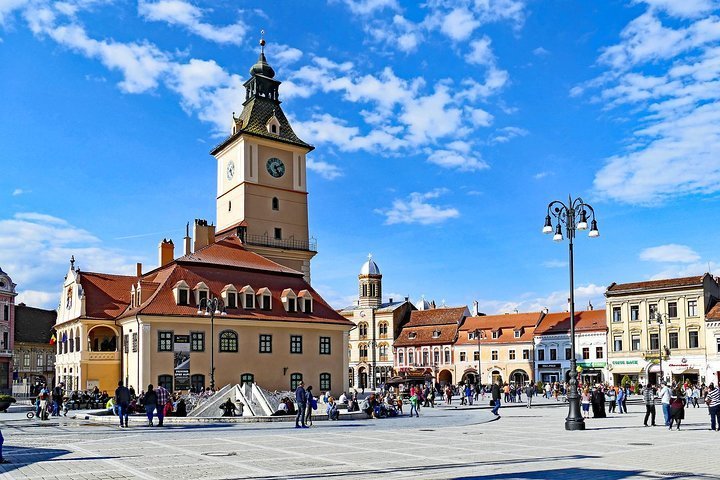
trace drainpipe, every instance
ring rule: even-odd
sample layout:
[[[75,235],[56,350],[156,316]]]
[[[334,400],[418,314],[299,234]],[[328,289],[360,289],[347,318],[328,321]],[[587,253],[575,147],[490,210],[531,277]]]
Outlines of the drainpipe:
[[[137,378],[138,384],[137,382],[138,387],[136,391],[138,394],[142,388],[141,389],[140,372],[140,352],[139,343],[140,341],[139,336],[140,326],[140,322],[137,312],[135,315],[137,326],[138,331],[137,332],[138,339],[137,360]]]

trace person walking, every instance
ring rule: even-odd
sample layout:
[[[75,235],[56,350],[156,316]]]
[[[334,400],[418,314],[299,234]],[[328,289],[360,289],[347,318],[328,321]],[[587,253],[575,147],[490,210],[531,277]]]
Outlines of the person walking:
[[[711,430],[715,431],[717,426],[717,431],[720,431],[720,388],[715,387],[714,382],[709,384],[705,399],[705,402],[708,406],[709,413],[711,420]]]
[[[644,403],[646,407],[646,413],[644,419],[644,426],[648,428],[648,419],[651,419],[651,425],[656,427],[656,414],[655,401],[656,395],[653,386],[647,384],[643,390],[643,397]]]
[[[143,399],[143,402],[148,420],[148,426],[153,427],[153,420],[154,412],[157,407],[157,394],[152,384],[149,384],[146,392]]]
[[[165,415],[165,406],[170,396],[170,392],[161,385],[157,385],[159,386],[155,389],[157,400],[156,409],[159,422],[158,421],[158,426],[162,428]]]
[[[532,408],[532,400],[535,393],[535,388],[536,390],[535,384],[531,382],[526,388],[527,403],[526,407],[528,408]]]
[[[618,390],[617,394],[617,398],[616,402],[617,402],[618,413],[620,414],[627,413],[625,409],[625,398],[626,394],[625,389],[621,386]]]
[[[679,430],[681,422],[684,418],[685,400],[682,388],[677,387],[672,397],[670,405],[670,421],[669,430],[671,430],[674,422],[677,426],[677,430]]]
[[[118,381],[118,386],[115,391],[115,403],[120,422],[120,427],[128,428],[129,406],[131,400],[130,396],[130,392],[128,388],[124,386],[122,381]]]
[[[419,417],[419,413],[418,409],[420,400],[419,399],[417,395],[417,393],[416,393],[409,398],[411,408],[410,409],[410,417],[413,417],[413,413],[414,411],[416,417]]]
[[[667,383],[664,383],[662,388],[658,395],[660,398],[665,422],[665,426],[670,426],[671,422],[670,415],[670,406],[672,394],[672,390],[670,388]]]
[[[616,405],[616,392],[614,387],[610,387],[607,392],[606,396],[609,403],[608,408],[608,413],[615,413]]]
[[[466,397],[468,406],[473,404],[473,398],[472,389],[469,383],[466,383],[464,390],[464,393]]]
[[[493,405],[492,413],[499,417],[498,411],[501,405],[501,393],[500,382],[499,380],[492,384],[491,393],[491,397]]]
[[[692,403],[694,408],[699,408],[700,389],[698,385],[694,385],[692,389]]]
[[[587,419],[591,417],[589,417],[589,412],[591,404],[591,395],[589,389],[585,388],[581,395],[581,407],[582,405],[583,418]]]
[[[306,414],[305,425],[312,426],[312,416],[313,410],[317,410],[317,401],[312,393],[312,386],[308,386],[306,390]]]
[[[307,395],[304,387],[304,383],[301,381],[295,391],[295,398],[297,406],[296,423],[295,428],[308,428],[305,422],[305,412],[307,404]]]

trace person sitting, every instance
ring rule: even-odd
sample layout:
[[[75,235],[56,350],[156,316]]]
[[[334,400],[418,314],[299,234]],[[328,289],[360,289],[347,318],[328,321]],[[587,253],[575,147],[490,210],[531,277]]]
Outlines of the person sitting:
[[[280,403],[279,402],[278,409],[271,415],[274,416],[278,416],[289,415],[288,401],[287,397],[283,397]]]
[[[226,402],[225,402],[219,406],[221,407],[219,407],[223,412],[222,416],[225,417],[231,417],[235,416],[236,407],[229,397],[228,397]]]
[[[339,420],[339,412],[337,404],[334,398],[331,395],[327,400],[327,410],[328,420]]]
[[[177,404],[175,408],[175,416],[180,417],[186,417],[187,415],[187,409],[186,404],[184,399],[180,399],[177,403]]]
[[[172,399],[170,398],[169,397],[165,404],[162,408],[164,409],[163,412],[164,417],[172,416],[173,412],[173,406]]]
[[[337,402],[340,404],[347,404],[348,402],[348,398],[345,392],[342,392],[342,393],[338,399]]]

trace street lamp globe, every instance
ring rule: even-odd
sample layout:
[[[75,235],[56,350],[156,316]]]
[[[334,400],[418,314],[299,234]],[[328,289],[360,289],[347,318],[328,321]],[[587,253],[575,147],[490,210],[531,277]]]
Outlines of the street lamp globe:
[[[585,209],[580,211],[579,220],[577,226],[577,230],[587,230],[588,226],[587,221]]]
[[[555,235],[553,237],[553,241],[559,242],[563,240],[563,236],[561,226],[562,225],[558,224],[555,231]]]
[[[591,224],[591,228],[588,236],[592,238],[594,238],[599,237],[599,233],[596,220],[592,220]]]
[[[544,226],[542,230],[542,233],[547,234],[549,234],[553,232],[552,223],[550,215],[547,215],[546,217]]]

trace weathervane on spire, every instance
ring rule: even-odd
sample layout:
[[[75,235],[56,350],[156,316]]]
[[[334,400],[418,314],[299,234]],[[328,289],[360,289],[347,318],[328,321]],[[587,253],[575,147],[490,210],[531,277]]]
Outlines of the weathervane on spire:
[[[261,53],[264,53],[264,47],[266,43],[264,37],[265,32],[264,29],[261,29],[261,38],[259,43],[261,47]]]
[[[72,255],[70,261],[71,270],[73,270],[74,269],[75,259],[74,260],[74,255]]]
[[[368,260],[372,260],[372,253],[369,253],[368,256]]]

